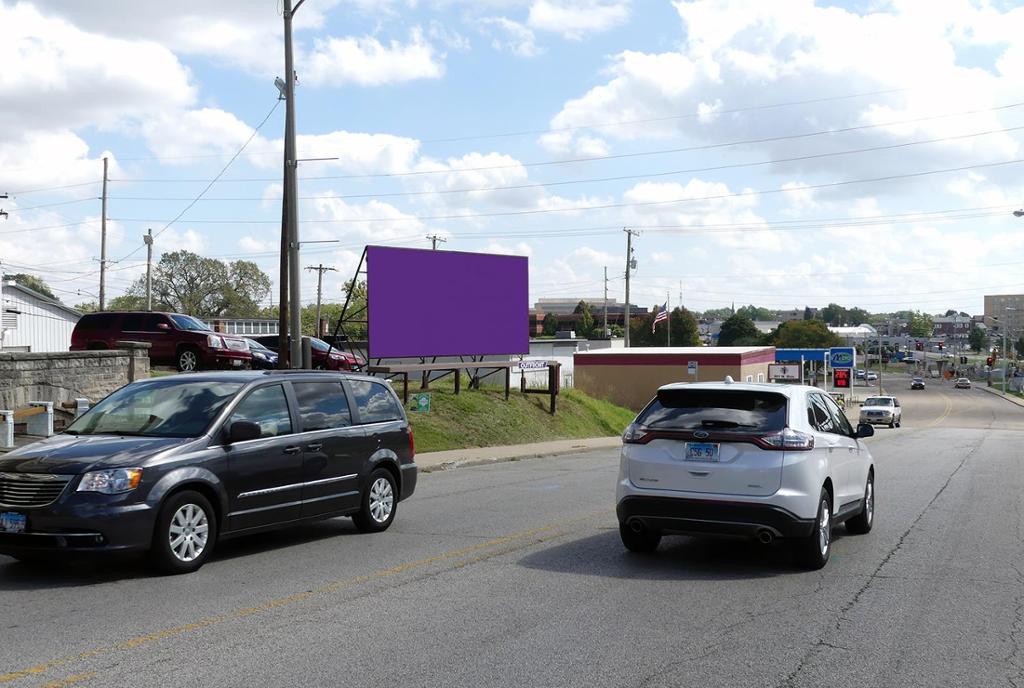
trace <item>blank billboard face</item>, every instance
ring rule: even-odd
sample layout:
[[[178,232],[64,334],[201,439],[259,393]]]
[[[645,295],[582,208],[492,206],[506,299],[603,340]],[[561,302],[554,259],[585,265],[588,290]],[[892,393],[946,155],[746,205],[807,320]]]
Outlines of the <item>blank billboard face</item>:
[[[367,256],[369,357],[387,358],[529,353],[528,261],[527,257],[369,246]]]

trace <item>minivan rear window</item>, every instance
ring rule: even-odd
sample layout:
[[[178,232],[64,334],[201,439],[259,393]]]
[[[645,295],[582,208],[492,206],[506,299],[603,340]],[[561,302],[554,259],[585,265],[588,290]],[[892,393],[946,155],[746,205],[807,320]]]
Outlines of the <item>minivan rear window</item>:
[[[698,390],[672,389],[659,391],[656,398],[642,411],[636,422],[650,429],[731,431],[740,432],[780,432],[787,424],[787,398],[781,394],[756,391]]]

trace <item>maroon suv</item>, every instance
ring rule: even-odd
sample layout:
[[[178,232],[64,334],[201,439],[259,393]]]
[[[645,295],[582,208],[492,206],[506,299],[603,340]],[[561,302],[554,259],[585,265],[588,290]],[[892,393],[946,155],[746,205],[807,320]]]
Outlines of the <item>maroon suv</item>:
[[[137,341],[150,343],[149,357],[153,365],[174,365],[182,372],[220,368],[250,368],[252,359],[247,343],[240,337],[213,332],[206,324],[188,315],[169,313],[141,312],[99,312],[82,315],[72,333],[70,350],[116,349],[118,341]]]

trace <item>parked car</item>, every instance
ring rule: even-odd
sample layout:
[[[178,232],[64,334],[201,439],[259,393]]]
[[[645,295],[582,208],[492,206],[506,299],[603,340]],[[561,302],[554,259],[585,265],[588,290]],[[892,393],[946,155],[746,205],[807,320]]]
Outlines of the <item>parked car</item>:
[[[954,384],[954,388],[961,389],[971,389],[971,382],[968,378],[962,377],[958,378]]]
[[[899,400],[892,396],[874,396],[866,398],[861,407],[859,418],[859,423],[876,424],[885,424],[891,428],[900,427],[902,410]]]
[[[339,371],[360,370],[365,366],[365,360],[361,357],[339,349],[316,337],[303,337],[311,342],[313,368],[318,369]],[[278,335],[267,335],[253,338],[258,342],[275,352],[278,351],[279,340]]]
[[[855,375],[856,379],[864,379],[865,377],[865,370],[863,369],[856,369],[855,371]]]
[[[399,399],[389,385],[375,378],[334,373],[254,371],[246,372],[211,372],[147,379],[121,387],[72,423],[64,433],[10,452],[0,459],[0,553],[27,559],[71,553],[146,552],[161,571],[180,574],[196,570],[208,560],[218,540],[304,521],[349,515],[362,533],[388,529],[395,516],[398,502],[414,493],[417,481],[413,435]]]
[[[277,368],[279,359],[278,353],[270,349],[253,339],[246,338],[252,358],[252,368],[257,369],[271,370]]]
[[[149,357],[152,364],[176,366],[179,371],[188,372],[205,369],[246,368],[251,366],[252,358],[245,340],[241,337],[213,332],[208,325],[191,316],[174,313],[146,312],[108,312],[85,313],[73,328],[70,351],[117,348],[117,341],[138,341],[150,344]]]
[[[914,377],[911,381],[910,390],[925,390],[925,383],[923,378],[918,377]]]
[[[793,540],[798,558],[810,568],[822,568],[830,557],[833,526],[844,521],[850,533],[867,533],[873,525],[873,458],[861,439],[874,433],[870,424],[854,428],[828,394],[809,386],[726,383],[671,384],[662,387],[624,433],[616,497],[620,535],[625,548],[637,552],[655,551],[664,533],[719,533],[752,536],[767,544],[779,537]]]

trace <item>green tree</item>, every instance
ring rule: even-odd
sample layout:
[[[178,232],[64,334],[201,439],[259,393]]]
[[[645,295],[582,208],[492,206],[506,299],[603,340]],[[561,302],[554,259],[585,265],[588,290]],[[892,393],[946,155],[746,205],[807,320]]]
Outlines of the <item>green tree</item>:
[[[847,310],[840,305],[834,303],[830,303],[820,311],[820,317],[826,324],[834,326],[842,326],[846,324],[847,320]]]
[[[726,319],[733,315],[732,309],[727,307],[723,308],[705,310],[701,315],[702,319],[709,321],[725,320]]]
[[[260,309],[260,303],[271,288],[272,284],[271,280],[254,262],[240,260],[232,262],[228,266],[229,282],[224,285],[221,293],[222,301],[218,314],[228,317],[249,318],[258,316]],[[315,320],[315,304],[313,310]]]
[[[979,328],[977,326],[973,326],[969,333],[968,342],[971,349],[977,353],[981,351],[986,345],[986,340],[985,333]]]
[[[825,348],[841,345],[840,339],[830,331],[825,323],[819,320],[811,320],[809,321],[793,321],[781,323],[778,328],[771,333],[770,342],[779,348]]]
[[[750,318],[737,313],[723,322],[720,332],[718,342],[719,346],[734,346],[759,344],[762,340],[762,335]]]
[[[581,300],[574,309],[574,313],[581,316],[578,322],[579,335],[585,337],[590,337],[594,327],[594,319],[589,304]]]
[[[82,313],[90,313],[98,311],[98,302],[93,301],[76,304],[74,307],[74,309]]]
[[[673,346],[700,346],[701,344],[697,319],[692,312],[684,308],[676,307],[672,312],[670,316],[671,336],[671,342]]]
[[[813,312],[809,306],[805,306],[803,318],[806,321],[813,320],[814,318]]]
[[[934,322],[930,315],[921,313],[915,311],[912,315],[909,324],[909,331],[912,336],[917,337],[931,337],[934,332]]]
[[[752,305],[739,307],[735,313],[744,315],[754,321],[768,321],[776,318],[776,313],[769,309]]]
[[[5,279],[33,290],[53,300],[59,300],[44,280],[36,276],[23,273],[13,273],[15,274],[6,275]]]
[[[625,334],[622,326],[616,324],[612,324],[608,326],[610,331],[610,336],[616,338],[621,337]]]
[[[864,309],[858,307],[854,307],[847,310],[846,317],[847,315],[847,322],[851,325],[859,325],[865,323],[869,323],[871,319],[871,314]]]
[[[1021,336],[1014,344],[1015,349],[1018,357],[1024,356],[1024,336]]]
[[[107,310],[118,311],[122,311],[145,310],[146,305],[144,296],[137,296],[130,294],[126,294],[112,298],[107,306]],[[158,304],[154,304],[155,309]]]
[[[543,334],[547,336],[553,336],[557,333],[559,326],[559,321],[557,316],[552,313],[547,313],[544,317],[542,322]]]

